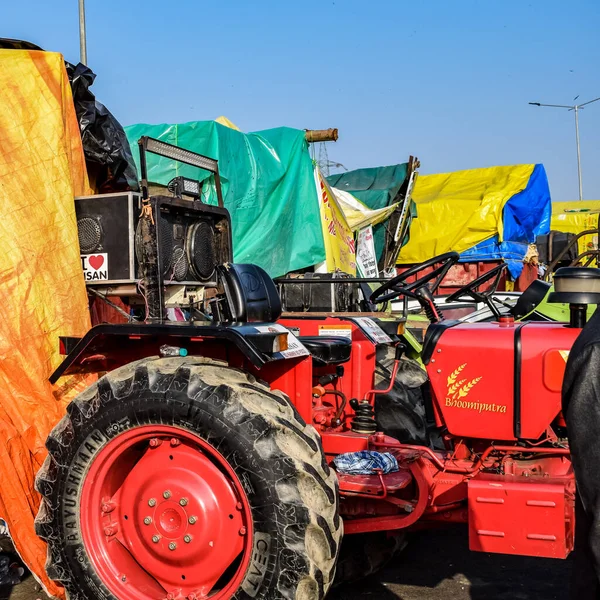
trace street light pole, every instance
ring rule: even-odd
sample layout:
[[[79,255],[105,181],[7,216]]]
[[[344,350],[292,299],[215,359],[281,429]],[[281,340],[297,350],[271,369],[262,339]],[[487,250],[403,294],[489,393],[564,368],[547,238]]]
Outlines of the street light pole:
[[[580,143],[578,114],[580,109],[585,106],[600,100],[600,97],[597,98],[584,103],[575,105],[563,105],[545,104],[537,102],[529,102],[530,105],[541,107],[546,107],[561,108],[574,111],[575,117],[576,140],[577,152],[578,181],[579,185],[579,200],[583,200],[582,177],[581,166]]]
[[[80,41],[80,62],[85,65],[87,65],[87,45],[86,34],[85,11],[85,0],[79,0],[79,19]]]
[[[576,105],[574,108],[575,120],[576,134],[577,154],[578,174],[579,196],[579,201],[583,200],[582,181],[581,163],[580,150],[579,125],[578,118],[579,106]]]

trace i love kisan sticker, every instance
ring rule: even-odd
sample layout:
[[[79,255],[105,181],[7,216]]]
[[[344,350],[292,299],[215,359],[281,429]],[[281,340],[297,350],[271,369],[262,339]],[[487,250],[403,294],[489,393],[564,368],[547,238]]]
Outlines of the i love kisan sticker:
[[[108,280],[108,253],[99,253],[95,254],[81,255],[82,267],[84,274],[84,278],[86,282]]]

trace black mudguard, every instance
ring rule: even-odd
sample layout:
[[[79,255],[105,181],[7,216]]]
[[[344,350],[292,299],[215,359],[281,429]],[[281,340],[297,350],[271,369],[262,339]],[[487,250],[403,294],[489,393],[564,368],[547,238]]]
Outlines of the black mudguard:
[[[158,355],[160,347],[165,344],[187,348],[191,354],[202,355],[201,344],[206,341],[221,341],[237,348],[251,363],[260,368],[267,363],[282,358],[280,354],[273,351],[275,340],[280,331],[262,331],[257,328],[265,329],[264,324],[221,324],[193,325],[186,323],[147,324],[104,324],[93,327],[83,338],[61,338],[61,346],[67,354],[65,359],[50,377],[50,382],[55,383],[61,376],[79,373],[95,373],[113,370],[123,364],[152,355]],[[191,349],[198,345],[198,353]]]

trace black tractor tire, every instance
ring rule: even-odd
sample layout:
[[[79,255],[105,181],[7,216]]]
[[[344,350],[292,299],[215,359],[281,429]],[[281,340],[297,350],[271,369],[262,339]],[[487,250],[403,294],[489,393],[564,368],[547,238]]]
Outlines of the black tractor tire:
[[[428,446],[430,445],[424,396],[424,389],[428,381],[427,374],[415,360],[403,356],[392,390],[388,394],[376,394],[375,407],[375,415],[379,430],[403,443]],[[380,389],[387,389],[390,383],[393,369],[395,349],[391,346],[383,345],[377,348],[375,379],[375,388]]]
[[[195,357],[162,359],[153,357],[124,366],[109,373],[77,397],[68,407],[67,414],[51,433],[47,442],[49,455],[38,475],[36,485],[43,499],[36,521],[36,532],[48,545],[47,572],[50,578],[63,584],[70,600],[116,600],[93,567],[82,539],[79,513],[90,508],[78,505],[86,471],[103,446],[121,433],[143,425],[161,425],[183,429],[207,441],[225,457],[244,486],[255,530],[263,532],[272,540],[261,558],[267,569],[255,564],[256,547],[242,583],[230,597],[236,600],[322,600],[333,582],[342,533],[337,478],[327,465],[318,434],[313,427],[305,424],[287,397],[279,391],[272,391],[249,374],[212,360]]]
[[[392,534],[384,532],[348,535],[344,537],[340,551],[334,584],[335,587],[357,582],[374,574],[381,570],[399,553],[403,550],[406,545],[407,534],[403,532]]]

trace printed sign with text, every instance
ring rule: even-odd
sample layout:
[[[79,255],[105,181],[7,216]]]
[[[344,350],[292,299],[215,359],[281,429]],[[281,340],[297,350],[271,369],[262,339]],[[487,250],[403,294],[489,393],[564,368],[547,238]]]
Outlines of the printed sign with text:
[[[108,253],[97,253],[99,254],[81,255],[81,261],[84,274],[84,278],[86,282],[103,281],[108,279]]]

